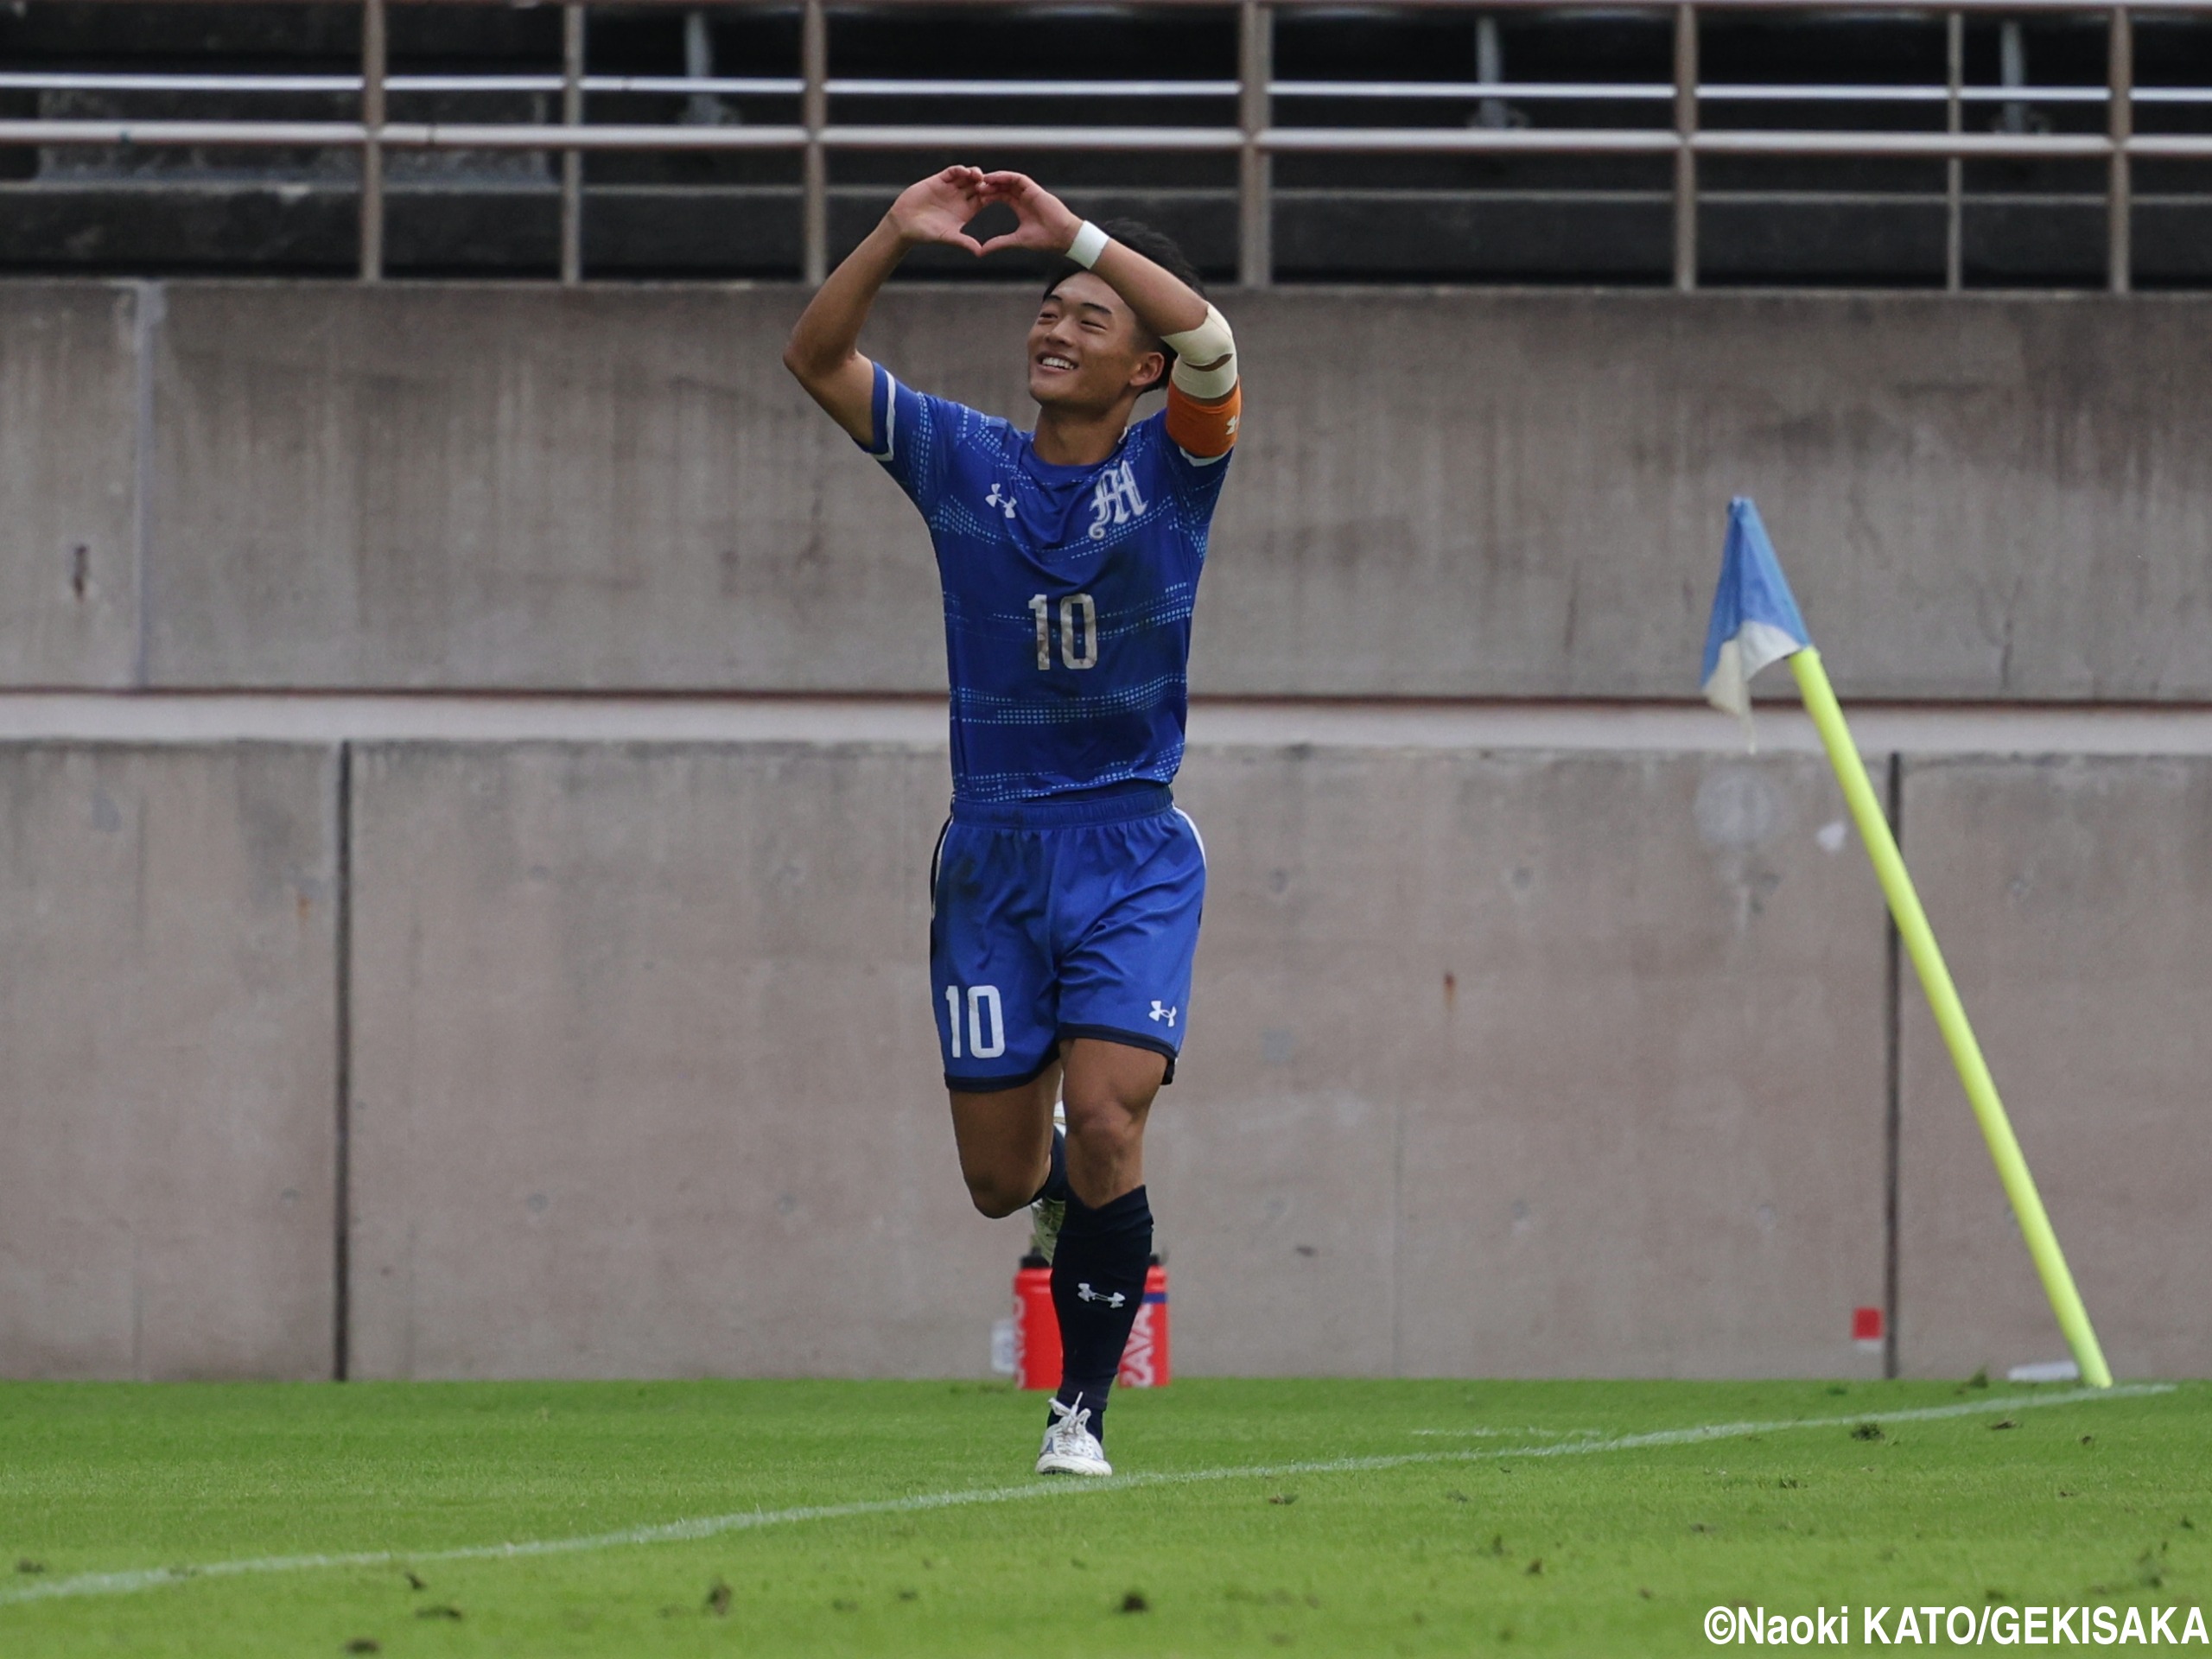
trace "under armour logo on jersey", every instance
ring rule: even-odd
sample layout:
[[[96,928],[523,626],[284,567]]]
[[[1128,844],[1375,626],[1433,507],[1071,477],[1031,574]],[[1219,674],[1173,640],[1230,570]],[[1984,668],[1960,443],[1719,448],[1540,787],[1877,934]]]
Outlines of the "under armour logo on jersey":
[[[1166,1006],[1161,1001],[1153,1000],[1149,1018],[1156,1022],[1163,1022],[1171,1028],[1174,1027],[1179,1008]]]
[[[1090,540],[1104,539],[1109,525],[1124,524],[1144,512],[1148,505],[1139,492],[1131,464],[1126,461],[1103,470],[1094,485],[1094,520],[1087,531]]]
[[[986,499],[985,505],[1000,508],[1007,519],[1013,519],[1016,514],[1016,507],[1009,487],[995,482]]]
[[[1088,1281],[1078,1283],[1077,1294],[1084,1302],[1103,1302],[1109,1309],[1117,1309],[1125,1304],[1127,1298],[1123,1293],[1100,1294],[1095,1291]]]

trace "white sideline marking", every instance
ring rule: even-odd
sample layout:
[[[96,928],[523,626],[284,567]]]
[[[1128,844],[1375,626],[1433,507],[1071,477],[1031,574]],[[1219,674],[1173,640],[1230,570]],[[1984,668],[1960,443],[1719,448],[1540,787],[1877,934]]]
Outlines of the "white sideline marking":
[[[388,1551],[251,1558],[189,1566],[82,1574],[0,1592],[0,1605],[57,1599],[127,1594],[204,1578],[452,1561],[518,1559],[707,1538],[727,1533],[792,1523],[999,1503],[1063,1496],[1240,1479],[1370,1471],[1417,1465],[1552,1458],[1688,1444],[1814,1427],[1918,1421],[2171,1393],[2173,1384],[2139,1384],[1906,1409],[1775,1421],[1708,1424],[1597,1440],[1561,1440],[1521,1446],[1426,1452],[1143,1474],[1075,1482],[1039,1479],[1022,1485],[968,1490],[880,1500],[725,1514],[587,1535],[414,1552]]]

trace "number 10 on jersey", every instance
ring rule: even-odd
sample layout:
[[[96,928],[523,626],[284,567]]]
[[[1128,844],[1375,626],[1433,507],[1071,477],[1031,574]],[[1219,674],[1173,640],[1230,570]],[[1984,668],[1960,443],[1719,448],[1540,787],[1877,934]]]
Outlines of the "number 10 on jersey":
[[[966,988],[967,1053],[976,1058],[993,1058],[1003,1054],[1006,1045],[1002,1007],[998,988],[988,984]],[[950,1058],[956,1060],[963,1058],[962,987],[947,985],[943,995],[948,1006]]]
[[[1060,600],[1058,606],[1058,644],[1061,662],[1071,671],[1094,668],[1098,658],[1096,605],[1090,594],[1077,594]],[[1047,595],[1035,594],[1028,603],[1034,618],[1038,670],[1046,671],[1052,666],[1052,607]]]

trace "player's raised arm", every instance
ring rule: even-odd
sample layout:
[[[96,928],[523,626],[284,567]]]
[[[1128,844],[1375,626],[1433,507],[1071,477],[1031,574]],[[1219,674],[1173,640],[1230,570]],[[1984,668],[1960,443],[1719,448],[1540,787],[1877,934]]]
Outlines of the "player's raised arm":
[[[987,200],[1006,203],[1017,215],[1017,230],[992,238],[982,251],[1020,247],[1065,255],[1090,269],[1120,294],[1141,324],[1176,355],[1170,381],[1168,425],[1171,437],[1195,458],[1224,455],[1234,443],[1242,410],[1234,338],[1222,314],[1180,277],[1077,215],[1049,191],[1019,172],[993,172],[981,181]]]
[[[984,250],[963,227],[988,203],[981,171],[972,167],[954,166],[909,187],[860,245],[831,274],[802,314],[785,346],[782,361],[808,392],[841,427],[862,444],[870,442],[874,364],[856,350],[859,334],[877,292],[911,248],[933,243],[950,245],[979,254]]]

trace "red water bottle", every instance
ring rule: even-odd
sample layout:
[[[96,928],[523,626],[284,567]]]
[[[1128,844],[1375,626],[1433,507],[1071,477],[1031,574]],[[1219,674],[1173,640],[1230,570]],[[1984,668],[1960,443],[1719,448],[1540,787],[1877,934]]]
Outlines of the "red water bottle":
[[[1052,1299],[1050,1268],[1042,1256],[1033,1252],[1021,1259],[1014,1281],[1015,1373],[1019,1386],[1025,1389],[1056,1390],[1061,1379],[1062,1351],[1056,1315]]]
[[[1015,1375],[1023,1389],[1054,1390],[1061,1380],[1062,1349],[1051,1292],[1051,1270],[1042,1257],[1033,1253],[1022,1258],[1014,1280]],[[1116,1382],[1124,1388],[1165,1387],[1170,1380],[1170,1337],[1167,1281],[1165,1267],[1154,1257],[1147,1270],[1143,1299],[1119,1369]]]
[[[1116,1381],[1122,1388],[1163,1387],[1170,1382],[1170,1343],[1166,1273],[1158,1256],[1148,1268],[1141,1305],[1121,1361]]]

